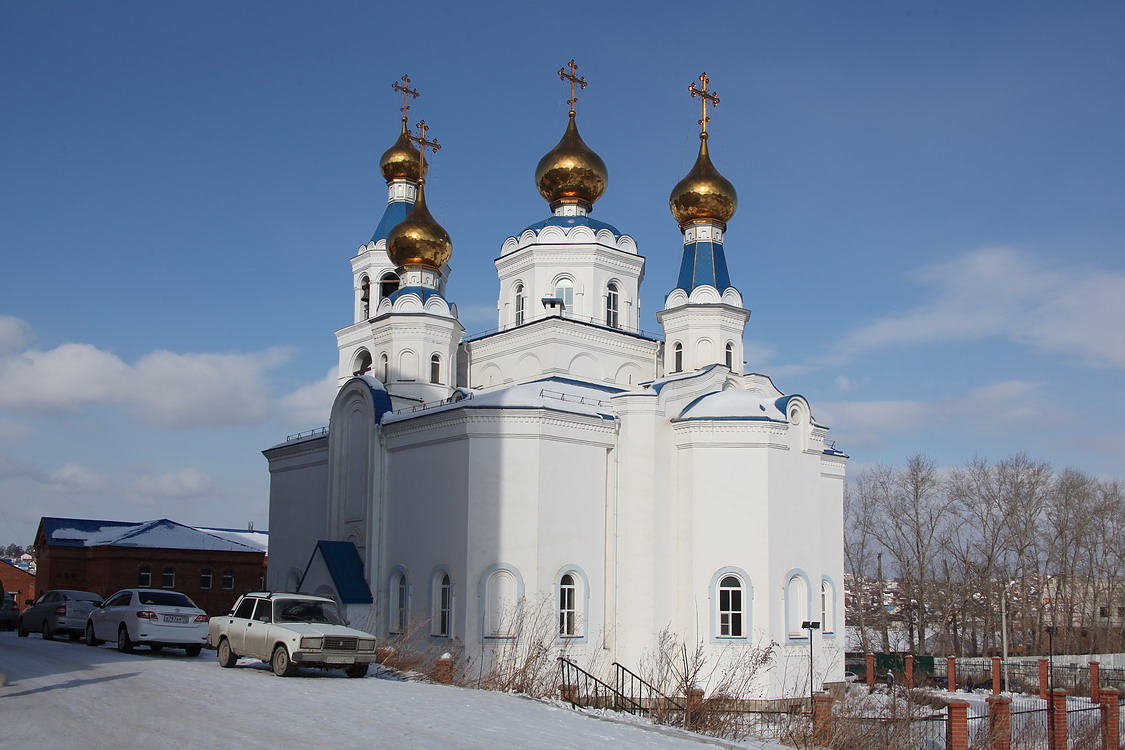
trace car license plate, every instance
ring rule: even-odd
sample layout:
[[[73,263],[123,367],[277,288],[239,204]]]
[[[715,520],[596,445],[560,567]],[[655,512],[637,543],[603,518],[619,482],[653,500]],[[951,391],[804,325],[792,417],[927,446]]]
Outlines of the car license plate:
[[[184,615],[164,615],[163,619],[165,623],[183,624],[187,624],[189,618]]]
[[[352,664],[354,661],[354,657],[342,656],[327,656],[326,662],[330,664]]]

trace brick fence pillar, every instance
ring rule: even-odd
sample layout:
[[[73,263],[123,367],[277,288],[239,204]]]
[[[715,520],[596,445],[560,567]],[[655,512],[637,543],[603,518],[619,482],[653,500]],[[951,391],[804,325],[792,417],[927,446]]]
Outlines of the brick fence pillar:
[[[448,685],[452,683],[453,675],[453,658],[448,654],[444,654],[434,661],[434,678],[437,683]]]
[[[688,727],[694,725],[701,712],[703,703],[704,691],[696,687],[693,687],[686,690],[686,700],[687,714],[685,723]]]
[[[956,656],[947,656],[947,689],[949,692],[953,692],[957,689],[956,676]]]
[[[1048,659],[1041,658],[1038,660],[1039,672],[1039,696],[1041,700],[1048,700],[1048,691],[1050,682],[1049,673]]]
[[[1003,696],[988,696],[986,700],[988,707],[989,725],[991,744],[990,750],[1011,750],[1011,699]]]
[[[914,689],[914,659],[913,655],[906,655],[904,658],[904,682],[906,689]]]
[[[1099,697],[1099,669],[1100,663],[1096,661],[1092,661],[1088,663],[1089,668],[1090,692],[1090,698],[1091,702],[1096,704],[1100,702]]]
[[[968,729],[968,702],[962,701],[947,701],[948,722],[946,735],[947,739],[946,746],[947,750],[968,750],[969,746]]]
[[[865,680],[868,687],[873,687],[874,684],[875,658],[873,653],[867,653],[865,659],[865,665],[866,671]]]
[[[577,685],[573,684],[562,684],[559,687],[560,699],[573,705],[578,705],[578,696]]]
[[[998,695],[1001,691],[1001,658],[997,656],[993,656],[991,662],[992,695]]]
[[[826,747],[831,744],[833,737],[832,712],[833,698],[825,693],[818,693],[813,696],[813,741],[817,745]]]
[[[1049,733],[1053,740],[1052,747],[1058,750],[1066,750],[1068,746],[1067,690],[1061,689],[1054,689],[1050,697],[1049,726]]]
[[[1120,707],[1121,691],[1113,688],[1100,690],[1101,702],[1101,725],[1103,741],[1102,748],[1112,749],[1120,748]]]

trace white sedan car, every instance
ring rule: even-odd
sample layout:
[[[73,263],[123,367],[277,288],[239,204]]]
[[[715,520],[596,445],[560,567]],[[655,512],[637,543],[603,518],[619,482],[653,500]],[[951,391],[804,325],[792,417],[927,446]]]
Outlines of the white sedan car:
[[[183,648],[189,656],[197,656],[206,642],[208,633],[208,615],[183,593],[167,590],[141,589],[126,589],[116,593],[91,612],[85,628],[86,645],[97,646],[106,641],[115,642],[120,652],[131,652],[136,645],[146,645],[155,652],[164,647]]]

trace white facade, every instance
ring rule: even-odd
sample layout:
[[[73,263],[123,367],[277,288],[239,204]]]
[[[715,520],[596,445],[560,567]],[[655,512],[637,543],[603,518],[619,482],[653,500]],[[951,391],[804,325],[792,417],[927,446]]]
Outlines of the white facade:
[[[554,643],[577,660],[637,667],[664,627],[721,660],[732,649],[773,648],[774,660],[758,684],[763,697],[795,696],[808,686],[808,619],[825,623],[813,642],[817,683],[842,679],[844,652],[842,494],[846,456],[830,446],[804,397],[784,394],[764,375],[743,374],[743,331],[750,314],[736,288],[680,279],[659,314],[663,338],[640,333],[640,288],[645,266],[632,237],[587,216],[589,206],[563,204],[550,217],[506,239],[496,262],[499,283],[497,331],[468,339],[443,293],[447,269],[386,296],[362,291],[395,270],[377,236],[352,261],[355,321],[338,333],[341,387],[333,406],[329,433],[286,442],[266,451],[272,477],[269,588],[333,594],[380,636],[415,630],[432,643],[461,642],[470,656],[484,658],[510,635],[509,607],[520,598],[549,607],[560,629]],[[319,540],[351,541],[359,552],[363,571],[339,571],[313,554]],[[721,225],[685,232],[685,269],[700,241],[726,277]],[[354,595],[358,575],[374,605]]]

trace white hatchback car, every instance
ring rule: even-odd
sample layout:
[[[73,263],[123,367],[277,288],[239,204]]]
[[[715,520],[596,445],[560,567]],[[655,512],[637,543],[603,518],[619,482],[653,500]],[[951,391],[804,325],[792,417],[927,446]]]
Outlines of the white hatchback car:
[[[106,599],[102,605],[92,611],[86,624],[85,637],[87,646],[98,646],[104,641],[115,642],[120,652],[131,652],[136,645],[146,645],[155,652],[164,647],[183,648],[189,656],[197,656],[207,640],[209,616],[184,594],[176,591],[151,589],[125,589]]]

